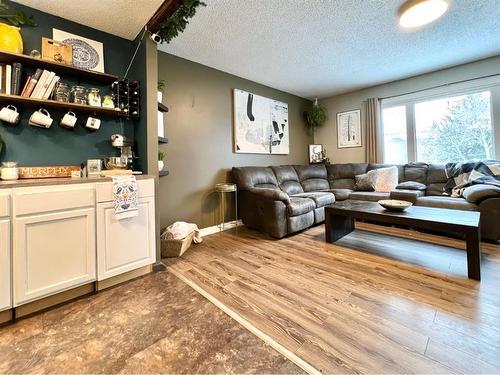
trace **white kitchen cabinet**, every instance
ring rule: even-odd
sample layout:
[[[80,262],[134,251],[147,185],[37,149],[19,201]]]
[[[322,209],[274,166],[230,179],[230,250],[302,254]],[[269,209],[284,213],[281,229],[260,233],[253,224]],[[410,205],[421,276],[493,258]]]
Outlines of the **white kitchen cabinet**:
[[[13,189],[13,293],[15,307],[35,300],[95,281],[96,275],[95,186],[91,184],[60,185],[56,186]]]
[[[139,198],[138,216],[117,220],[114,211],[114,203],[111,199],[112,183],[97,183],[97,196],[98,200],[97,207],[97,280],[102,280],[155,263],[156,257],[155,218],[154,183],[153,179],[138,181]]]
[[[10,215],[10,190],[0,192],[0,311],[11,308],[12,307],[11,288],[11,242],[10,227],[11,223],[9,215]]]

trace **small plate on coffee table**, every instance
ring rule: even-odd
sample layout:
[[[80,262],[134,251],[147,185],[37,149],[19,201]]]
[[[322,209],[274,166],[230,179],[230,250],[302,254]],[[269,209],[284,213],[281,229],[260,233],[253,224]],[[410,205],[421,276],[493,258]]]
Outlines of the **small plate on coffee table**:
[[[412,206],[412,203],[407,201],[390,199],[388,200],[379,200],[378,203],[383,207],[388,210],[393,211],[403,211]]]

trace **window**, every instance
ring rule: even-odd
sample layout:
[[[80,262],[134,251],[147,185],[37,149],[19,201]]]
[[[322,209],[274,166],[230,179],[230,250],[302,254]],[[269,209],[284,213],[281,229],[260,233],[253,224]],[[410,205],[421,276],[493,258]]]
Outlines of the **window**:
[[[383,110],[384,138],[384,162],[392,164],[406,164],[408,160],[407,155],[407,139],[406,116],[406,106],[395,106]]]
[[[493,124],[491,107],[492,97],[491,90],[484,90],[456,95],[442,96],[431,99],[415,99],[404,102],[399,100],[395,106],[383,102],[382,119],[383,126],[384,162],[394,164],[402,164],[412,161],[419,161],[433,163],[461,162],[495,158],[495,133]],[[500,139],[500,131],[496,131],[496,137]]]

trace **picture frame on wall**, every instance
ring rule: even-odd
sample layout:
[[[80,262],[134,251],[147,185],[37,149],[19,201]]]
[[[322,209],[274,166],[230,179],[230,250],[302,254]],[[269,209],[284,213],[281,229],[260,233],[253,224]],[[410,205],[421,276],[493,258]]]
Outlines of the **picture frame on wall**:
[[[323,150],[323,145],[321,144],[310,144],[309,147],[309,163],[312,164],[317,164],[322,163],[324,159]]]
[[[233,89],[234,117],[234,153],[240,153],[286,155],[290,153],[288,109],[288,104],[280,101],[258,95],[239,89]]]
[[[359,109],[355,110],[337,113],[337,148],[347,148],[362,147],[362,143],[361,122],[360,110]]]

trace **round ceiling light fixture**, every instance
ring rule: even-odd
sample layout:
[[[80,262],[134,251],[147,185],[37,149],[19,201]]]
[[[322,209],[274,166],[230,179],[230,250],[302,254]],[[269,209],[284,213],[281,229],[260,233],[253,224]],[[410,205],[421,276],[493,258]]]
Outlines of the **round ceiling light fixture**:
[[[429,23],[441,17],[447,10],[449,5],[447,0],[409,0],[403,4],[399,10],[399,22],[402,27],[409,28],[415,28]]]

